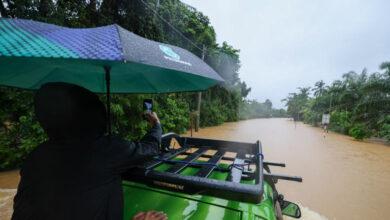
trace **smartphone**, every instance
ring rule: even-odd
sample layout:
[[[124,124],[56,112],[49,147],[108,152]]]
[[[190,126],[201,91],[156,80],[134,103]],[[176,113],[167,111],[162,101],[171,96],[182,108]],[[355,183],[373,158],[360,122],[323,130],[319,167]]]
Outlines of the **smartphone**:
[[[143,113],[146,114],[152,114],[153,110],[153,99],[144,99],[143,102]]]

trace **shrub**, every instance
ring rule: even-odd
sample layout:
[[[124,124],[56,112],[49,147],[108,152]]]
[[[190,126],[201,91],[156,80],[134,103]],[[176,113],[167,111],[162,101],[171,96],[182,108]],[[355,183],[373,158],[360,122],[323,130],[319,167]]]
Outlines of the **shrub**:
[[[387,115],[377,122],[377,123],[379,126],[378,136],[381,137],[383,137],[390,141],[390,115]]]
[[[371,136],[372,132],[366,126],[362,124],[357,123],[353,125],[353,126],[349,131],[349,135],[353,136],[356,140],[362,140]]]

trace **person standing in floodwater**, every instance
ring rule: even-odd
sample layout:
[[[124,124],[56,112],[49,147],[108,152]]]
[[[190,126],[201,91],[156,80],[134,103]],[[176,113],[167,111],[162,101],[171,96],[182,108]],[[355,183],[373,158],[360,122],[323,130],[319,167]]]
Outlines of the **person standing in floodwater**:
[[[38,120],[45,131],[49,139],[34,149],[26,159],[20,173],[21,179],[14,201],[14,207],[13,220],[26,219],[54,219],[58,220],[91,219],[123,219],[123,196],[121,178],[121,174],[143,161],[159,153],[162,129],[156,113],[146,116],[153,128],[144,136],[140,142],[129,142],[118,136],[105,136],[106,126],[106,111],[102,102],[98,99],[97,95],[81,87],[65,83],[49,83],[42,86],[35,96],[35,112]],[[163,212],[149,211],[138,213],[133,219],[141,220],[152,219],[168,219]]]

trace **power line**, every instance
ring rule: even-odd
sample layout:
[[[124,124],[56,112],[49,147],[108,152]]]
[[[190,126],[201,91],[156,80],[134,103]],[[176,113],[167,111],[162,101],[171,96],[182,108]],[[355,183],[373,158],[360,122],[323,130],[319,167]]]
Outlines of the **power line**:
[[[156,11],[147,4],[142,0],[140,0],[142,3],[143,4],[155,14],[159,19],[165,23],[170,27],[177,33],[191,44],[200,51],[204,51],[199,47],[193,42],[189,39],[182,33],[171,24],[158,14],[158,12]]]

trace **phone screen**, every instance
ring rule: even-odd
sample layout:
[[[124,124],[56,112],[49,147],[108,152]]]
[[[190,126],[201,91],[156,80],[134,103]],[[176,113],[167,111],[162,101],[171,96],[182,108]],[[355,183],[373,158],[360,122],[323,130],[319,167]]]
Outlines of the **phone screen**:
[[[151,114],[153,109],[153,100],[151,99],[144,99],[143,104],[143,109],[145,114]]]

